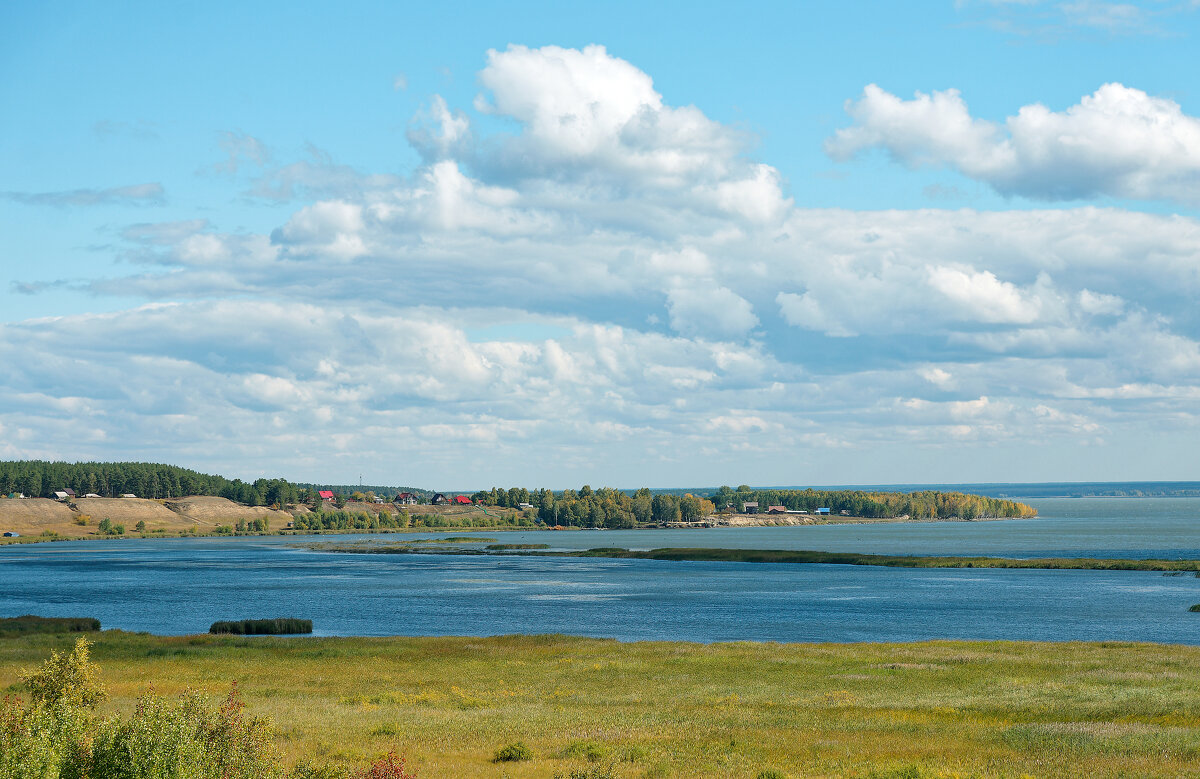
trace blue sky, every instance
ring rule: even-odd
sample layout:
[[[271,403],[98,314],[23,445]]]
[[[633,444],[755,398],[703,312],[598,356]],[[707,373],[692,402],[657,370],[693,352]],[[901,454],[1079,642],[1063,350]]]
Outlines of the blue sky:
[[[503,484],[861,483],[1195,478],[1200,400],[1200,103],[1195,64],[1197,2],[959,2],[915,3],[614,4],[564,11],[561,4],[167,4],[7,3],[0,11],[0,328],[0,457],[161,460],[233,475],[406,483],[458,489]]]

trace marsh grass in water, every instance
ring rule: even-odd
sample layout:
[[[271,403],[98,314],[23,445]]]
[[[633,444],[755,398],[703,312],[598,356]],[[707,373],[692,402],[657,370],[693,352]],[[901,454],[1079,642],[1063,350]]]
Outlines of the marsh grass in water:
[[[6,637],[31,633],[95,632],[101,630],[101,624],[98,619],[90,618],[50,618],[31,615],[0,619],[0,637]]]
[[[209,634],[260,635],[289,635],[308,634],[312,633],[313,625],[311,620],[291,618],[277,618],[273,619],[252,619],[233,621],[216,621],[209,627]]]
[[[312,777],[342,777],[394,751],[418,777],[667,777],[846,776],[857,777],[1194,776],[1200,755],[1200,647],[1123,643],[932,642],[907,644],[633,643],[554,636],[505,636],[486,638],[283,638],[268,640],[230,636],[159,637],[112,632],[94,634],[93,654],[109,696],[99,713],[127,716],[150,687],[170,701],[189,689],[219,701],[236,679],[248,715],[274,721],[273,747],[287,770],[305,761]],[[72,636],[35,634],[0,642],[0,689],[18,684],[19,671],[41,663],[52,649],[70,649]],[[533,759],[493,763],[499,750],[520,741],[532,751]]]
[[[919,568],[974,568],[1159,571],[1170,573],[1193,573],[1200,578],[1200,560],[1061,558],[1031,558],[885,555],[799,550],[771,550],[708,548],[663,548],[648,550],[632,550],[615,547],[594,548],[585,550],[550,551],[547,544],[496,544],[480,549],[436,548],[416,549],[411,542],[385,544],[368,542],[347,543],[317,542],[297,546],[320,551],[371,554],[423,553],[428,554],[484,554],[587,558],[639,559],[669,561],[735,562],[797,564],[827,564]]]
[[[575,552],[549,553],[564,556],[662,560],[669,561],[716,561],[770,563],[864,565],[875,566],[917,568],[993,568],[1157,571],[1194,571],[1200,574],[1200,560],[1095,559],[1091,558],[1024,558],[937,556],[903,556],[811,551],[702,548],[665,548],[646,551],[634,551],[618,548],[598,548]]]

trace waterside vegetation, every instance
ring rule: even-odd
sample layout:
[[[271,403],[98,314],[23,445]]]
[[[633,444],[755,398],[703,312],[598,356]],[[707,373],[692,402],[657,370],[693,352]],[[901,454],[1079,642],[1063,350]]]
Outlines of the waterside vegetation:
[[[99,620],[94,618],[51,618],[32,615],[25,615],[17,617],[0,618],[0,638],[32,633],[52,633],[93,632],[101,630],[101,624]]]
[[[930,642],[891,644],[630,643],[558,636],[339,638],[160,637],[111,631],[96,635],[92,654],[108,699],[96,704],[94,721],[115,720],[125,744],[146,746],[154,723],[172,724],[161,730],[186,747],[197,733],[240,734],[264,776],[319,777],[367,776],[371,764],[404,765],[405,776],[432,777],[740,777],[846,776],[851,777],[1160,777],[1193,775],[1200,755],[1200,647],[1123,643]],[[24,696],[20,670],[38,665],[52,650],[69,651],[73,636],[33,635],[0,641],[0,686]],[[235,705],[222,707],[236,678]],[[237,712],[243,727],[221,711]],[[118,743],[106,735],[96,744]]]
[[[209,634],[256,635],[288,635],[311,634],[313,629],[312,620],[292,618],[275,618],[273,619],[253,619],[230,621],[217,621],[210,626]]]
[[[700,561],[762,563],[859,565],[914,568],[982,568],[1115,570],[1181,572],[1200,572],[1200,560],[1061,558],[1029,558],[885,555],[797,550],[771,550],[704,548],[666,548],[643,550],[608,547],[583,550],[564,550],[544,551],[548,545],[502,544],[481,548],[453,546],[455,539],[447,538],[440,545],[432,544],[419,547],[405,542],[383,543],[368,540],[350,543],[330,542],[313,542],[296,546],[317,551],[364,554],[442,554],[509,555],[660,560],[665,561]]]

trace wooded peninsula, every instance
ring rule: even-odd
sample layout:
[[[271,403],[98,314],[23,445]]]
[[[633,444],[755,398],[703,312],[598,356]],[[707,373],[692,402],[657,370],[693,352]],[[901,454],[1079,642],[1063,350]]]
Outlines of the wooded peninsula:
[[[399,518],[419,511],[414,507],[447,504],[459,507],[477,507],[475,520],[463,526],[492,525],[627,528],[696,523],[723,515],[766,514],[924,520],[954,519],[1023,518],[1037,515],[1033,507],[1011,500],[965,493],[928,490],[899,492],[840,489],[769,489],[723,486],[707,494],[645,488],[626,490],[607,487],[557,490],[513,487],[466,493],[442,493],[416,488],[353,488],[297,483],[277,478],[247,482],[164,464],[133,462],[92,462],[0,461],[0,495],[16,498],[55,498],[70,502],[77,498],[133,498],[168,502],[190,496],[215,496],[249,507],[265,507],[293,514],[296,530],[342,530],[409,527]],[[348,504],[369,504],[373,510],[357,517]],[[455,526],[452,522],[436,521],[432,526]]]

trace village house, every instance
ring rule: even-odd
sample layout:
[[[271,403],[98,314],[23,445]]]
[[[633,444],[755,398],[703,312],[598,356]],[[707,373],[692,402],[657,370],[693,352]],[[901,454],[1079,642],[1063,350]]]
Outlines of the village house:
[[[414,493],[408,492],[402,492],[397,494],[393,500],[393,503],[405,505],[417,505],[417,499]]]
[[[767,513],[772,514],[781,514],[788,513],[786,506],[780,505],[773,505],[768,507]]]
[[[759,506],[758,502],[752,502],[748,501],[743,503],[742,513],[747,514],[757,514],[758,512]]]
[[[822,507],[816,509],[815,513],[821,515],[827,515],[831,513],[831,509],[826,507]]]
[[[472,501],[470,497],[462,495],[454,497],[454,503],[458,505],[471,505]]]
[[[324,501],[329,501],[331,502],[335,500],[334,492],[330,490],[318,490],[318,496]]]
[[[71,496],[65,491],[60,490],[53,493],[54,499],[65,502],[69,500]]]
[[[444,494],[440,493],[435,493],[431,500],[431,505],[441,505],[445,504],[449,502],[447,498]]]
[[[137,498],[137,495],[132,493],[126,493],[119,496],[122,498]]]
[[[83,496],[86,498],[98,498],[102,497],[98,494],[94,493],[87,493]]]

